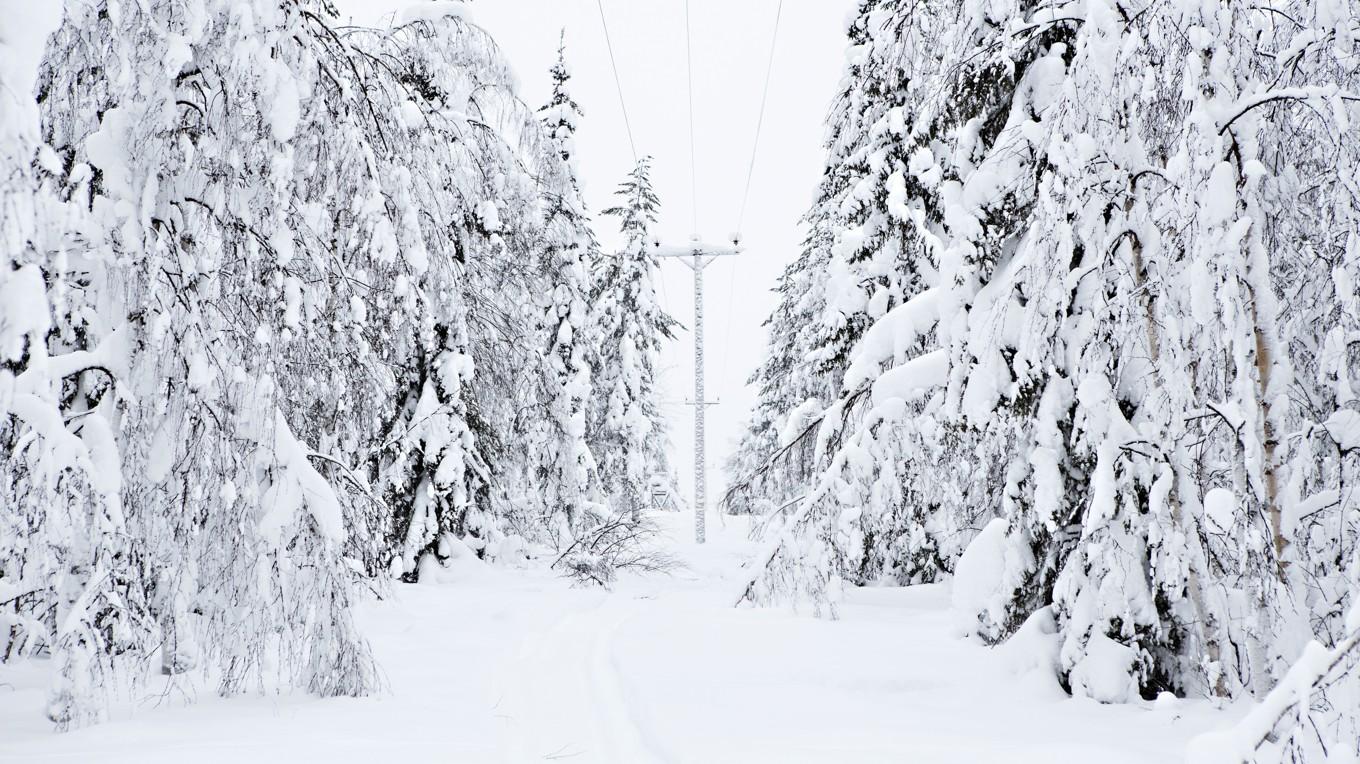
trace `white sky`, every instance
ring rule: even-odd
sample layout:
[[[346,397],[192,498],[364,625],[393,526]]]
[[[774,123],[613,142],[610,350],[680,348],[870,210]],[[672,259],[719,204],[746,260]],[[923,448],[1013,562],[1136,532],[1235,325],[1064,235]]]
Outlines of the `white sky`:
[[[710,507],[727,481],[720,468],[739,436],[756,394],[744,382],[766,352],[763,321],[776,302],[771,291],[782,268],[798,254],[803,232],[798,220],[810,204],[822,168],[823,119],[840,76],[845,46],[844,21],[855,0],[788,0],[784,4],[763,131],[743,229],[745,255],[718,260],[705,271],[707,398],[722,402],[707,412]],[[693,60],[698,232],[705,240],[720,241],[735,231],[752,148],[778,0],[690,0]],[[577,137],[580,173],[586,199],[592,213],[612,205],[612,193],[633,164],[596,0],[480,0],[471,4],[473,21],[492,32],[516,71],[523,100],[534,106],[547,100],[560,30],[566,30],[573,95],[586,113]],[[602,0],[638,153],[653,156],[654,179],[663,207],[657,234],[665,241],[684,241],[693,232],[687,94],[684,0]],[[662,353],[664,399],[681,403],[693,397],[693,336],[686,330]],[[672,456],[686,501],[693,497],[693,411],[674,402],[665,407],[671,426]],[[662,263],[662,307],[688,328],[693,325],[693,276],[680,262]],[[405,0],[337,0],[342,15],[358,23],[378,24],[390,10],[407,6]],[[601,243],[616,242],[613,219],[596,220]]]

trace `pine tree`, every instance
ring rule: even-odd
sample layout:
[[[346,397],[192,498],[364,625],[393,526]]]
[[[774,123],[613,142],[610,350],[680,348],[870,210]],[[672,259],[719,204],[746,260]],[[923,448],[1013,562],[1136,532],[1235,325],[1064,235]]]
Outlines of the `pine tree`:
[[[497,319],[477,297],[483,279],[498,280],[507,293],[516,293],[520,285],[498,274],[497,257],[507,247],[501,238],[524,226],[520,220],[500,224],[499,208],[517,193],[510,183],[498,188],[465,172],[476,167],[510,168],[514,163],[505,147],[494,140],[469,141],[469,124],[447,118],[451,106],[457,111],[478,109],[492,116],[497,92],[510,92],[513,83],[490,39],[470,24],[449,18],[408,23],[389,33],[350,32],[346,37],[360,49],[381,51],[391,61],[399,62],[404,118],[386,134],[403,159],[397,178],[420,179],[421,195],[404,185],[394,191],[399,220],[394,226],[398,245],[425,265],[402,297],[420,310],[420,318],[403,336],[413,346],[398,369],[399,406],[383,420],[382,443],[369,458],[369,468],[391,514],[383,524],[392,570],[409,582],[422,574],[422,559],[445,560],[465,543],[483,554],[503,536],[506,512],[485,495],[485,472],[479,475],[478,458],[487,445],[473,432],[476,391],[487,387],[482,370],[494,370],[493,357],[475,328]],[[460,224],[450,229],[419,213],[420,206],[441,210]],[[461,59],[476,66],[451,68],[446,62]],[[528,331],[527,327],[501,324],[501,331]],[[536,128],[532,115],[521,114],[522,122]],[[489,95],[484,102],[476,96],[479,87]]]
[[[845,91],[835,112],[823,191],[836,240],[822,267],[826,272],[821,327],[841,327],[839,336],[823,331],[809,357],[830,371],[833,400],[826,405],[816,437],[818,467],[786,535],[820,540],[799,550],[806,563],[779,557],[793,545],[780,544],[771,563],[781,581],[753,582],[751,593],[759,599],[784,587],[813,593],[819,609],[831,604],[819,592],[834,594],[841,579],[859,582],[885,577],[905,582],[931,580],[948,572],[995,495],[997,461],[939,458],[943,450],[967,453],[979,440],[971,427],[952,425],[944,416],[952,401],[932,395],[948,381],[937,374],[946,353],[931,347],[953,342],[948,333],[935,331],[958,324],[951,318],[989,274],[1019,219],[1017,193],[993,195],[994,187],[977,188],[968,199],[968,215],[952,214],[961,202],[958,186],[985,162],[984,146],[999,139],[1014,86],[1045,38],[1041,35],[1013,61],[995,60],[1011,51],[992,52],[1001,28],[979,22],[968,9],[865,2],[852,26]],[[990,232],[967,250],[950,248],[950,226],[977,228],[981,219]],[[957,132],[975,142],[956,170],[940,145]],[[914,386],[878,384],[878,377],[890,375],[910,383],[913,374],[922,375]],[[911,472],[944,463],[946,472],[923,479]],[[959,59],[941,59],[923,53],[936,43]]]
[[[827,159],[816,202],[803,219],[809,231],[800,256],[787,268],[778,287],[781,301],[767,322],[769,356],[750,381],[759,386],[759,401],[727,472],[735,483],[725,498],[729,511],[751,511],[756,496],[762,510],[782,507],[805,492],[812,468],[821,456],[809,431],[835,403],[852,347],[874,316],[887,308],[885,281],[867,272],[864,260],[874,249],[866,240],[865,225],[877,225],[882,221],[871,213],[865,192],[871,181],[870,157],[861,149],[869,128],[887,111],[886,88],[877,82],[882,68],[872,55],[872,29],[881,19],[880,0],[861,0],[848,27],[847,66],[829,117],[825,147]]]

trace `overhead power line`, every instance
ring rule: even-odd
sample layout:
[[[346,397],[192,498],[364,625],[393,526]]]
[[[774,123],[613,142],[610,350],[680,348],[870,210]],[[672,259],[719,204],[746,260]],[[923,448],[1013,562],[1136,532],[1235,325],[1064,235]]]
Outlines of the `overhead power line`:
[[[739,216],[737,231],[741,232],[748,201],[757,158],[772,76],[773,66],[782,15],[783,0],[779,0],[777,8],[770,46],[766,72],[753,145]]]
[[[772,77],[773,67],[782,16],[783,0],[778,1],[767,62],[767,66],[747,175],[742,198],[736,232],[739,237],[744,225],[744,218],[749,200],[758,153]],[[732,316],[735,303],[735,283],[738,264],[734,260],[730,273],[728,296],[727,316],[722,365],[722,380],[726,382],[731,345],[732,328],[735,323]]]
[[[748,205],[762,135],[782,17],[783,0],[779,0],[777,5],[752,148],[741,202],[736,235],[739,239]],[[692,233],[697,236],[699,230],[697,182],[697,146],[695,126],[691,0],[684,1],[688,120],[691,180]],[[624,121],[635,163],[638,157],[609,28],[602,0],[596,0]],[[730,353],[732,322],[735,292],[736,271],[735,266],[729,274],[728,309],[722,357],[722,371],[725,378]],[[663,303],[665,298],[663,281]]]
[[[618,68],[602,0],[596,0],[597,7],[605,38],[624,122],[635,166],[638,162],[638,155],[622,87]]]

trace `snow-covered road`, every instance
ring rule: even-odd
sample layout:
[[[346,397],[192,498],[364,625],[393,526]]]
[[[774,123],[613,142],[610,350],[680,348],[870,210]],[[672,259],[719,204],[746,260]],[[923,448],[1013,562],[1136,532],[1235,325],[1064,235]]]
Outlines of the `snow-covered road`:
[[[1039,665],[1044,658],[1036,639],[993,650],[953,638],[943,586],[853,591],[836,623],[775,611],[737,610],[729,607],[750,548],[742,525],[710,526],[711,543],[699,548],[687,542],[686,516],[662,518],[687,568],[670,577],[622,580],[614,592],[578,589],[544,572],[492,569],[470,560],[454,567],[440,584],[400,587],[394,599],[365,607],[364,620],[388,680],[389,692],[377,698],[320,700],[299,696],[217,699],[204,690],[198,703],[186,706],[173,695],[146,699],[136,711],[96,727],[56,736],[38,713],[45,666],[0,666],[0,762],[195,762],[543,762],[1176,762],[1190,736],[1231,719],[1199,702],[1115,707],[1068,699]]]

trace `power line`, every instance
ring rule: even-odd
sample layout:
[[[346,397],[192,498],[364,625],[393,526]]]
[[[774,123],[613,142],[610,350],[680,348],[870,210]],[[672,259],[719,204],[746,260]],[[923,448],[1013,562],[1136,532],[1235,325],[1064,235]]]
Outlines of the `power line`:
[[[737,229],[740,233],[743,224],[755,167],[772,76],[773,66],[782,14],[783,0],[779,0],[772,35],[766,73],[749,167],[742,200]]]
[[[783,0],[779,0],[772,33],[766,72],[747,177],[745,183],[737,227],[737,235],[741,234],[753,179],[772,76],[773,66],[782,15]],[[722,377],[725,384],[728,369],[733,321],[734,298],[737,263],[734,261],[730,274],[727,320],[727,328],[725,332],[722,368]]]
[[[694,123],[694,98],[690,12],[690,2],[686,0],[685,5],[685,26],[688,105],[691,170],[692,224],[692,234],[697,236],[699,231],[698,220],[697,193],[697,178]]]
[[[602,0],[596,0],[597,7],[603,29],[622,113],[629,142],[635,166],[638,162],[638,155],[629,118],[611,38],[603,7]]]

